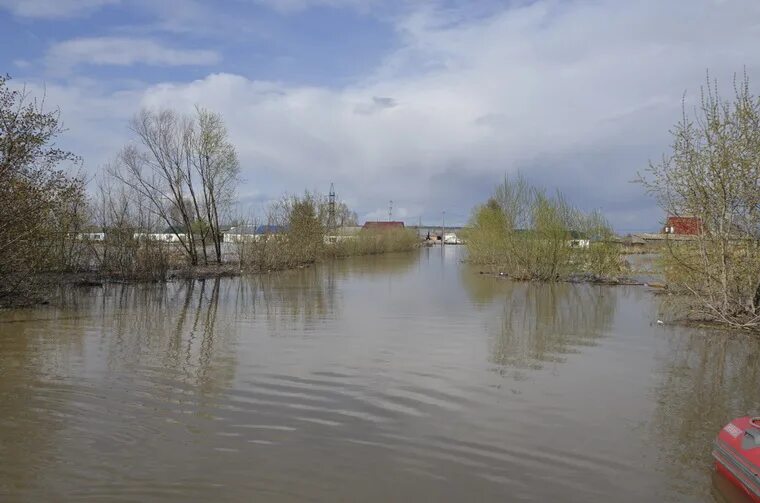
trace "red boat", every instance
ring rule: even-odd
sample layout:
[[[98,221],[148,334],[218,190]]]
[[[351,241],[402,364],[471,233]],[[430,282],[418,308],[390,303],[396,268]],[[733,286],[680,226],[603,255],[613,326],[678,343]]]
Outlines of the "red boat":
[[[716,470],[748,495],[753,502],[760,503],[760,417],[741,417],[733,420],[722,429],[716,439],[713,454]]]

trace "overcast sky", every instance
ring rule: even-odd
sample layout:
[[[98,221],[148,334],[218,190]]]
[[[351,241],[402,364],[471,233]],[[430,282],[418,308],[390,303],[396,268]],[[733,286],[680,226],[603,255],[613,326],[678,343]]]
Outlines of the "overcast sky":
[[[465,223],[473,206],[485,200],[504,174],[520,172],[549,190],[559,189],[583,209],[602,208],[619,232],[655,229],[664,216],[632,180],[637,172],[668,150],[668,129],[678,120],[684,91],[690,105],[697,99],[707,69],[728,89],[735,72],[749,71],[756,93],[760,85],[760,0],[551,0],[519,1],[287,0],[0,0],[0,70],[37,91],[45,85],[48,103],[60,106],[67,130],[63,144],[83,157],[86,169],[94,175],[130,140],[126,123],[139,108],[168,106],[190,111],[196,103],[222,113],[241,158],[244,182],[238,190],[244,205],[255,210],[283,194],[310,189],[327,192],[332,181],[339,195],[365,219],[387,218],[388,201],[393,199],[394,219],[438,223],[445,209],[447,223]]]

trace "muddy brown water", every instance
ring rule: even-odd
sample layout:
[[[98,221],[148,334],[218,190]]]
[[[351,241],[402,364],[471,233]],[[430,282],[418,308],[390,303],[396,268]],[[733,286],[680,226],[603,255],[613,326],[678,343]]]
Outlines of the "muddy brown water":
[[[760,342],[752,337],[656,324],[659,300],[645,288],[514,283],[480,275],[460,262],[462,248],[446,247],[406,254],[350,259],[297,271],[254,277],[64,291],[60,306],[0,313],[0,501],[738,501],[710,471],[710,448],[716,431],[733,416],[760,412]]]

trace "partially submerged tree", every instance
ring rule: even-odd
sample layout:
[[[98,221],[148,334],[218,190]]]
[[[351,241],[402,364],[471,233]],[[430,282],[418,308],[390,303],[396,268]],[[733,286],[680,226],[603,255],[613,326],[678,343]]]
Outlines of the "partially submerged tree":
[[[684,106],[681,119],[672,130],[672,152],[657,163],[651,163],[647,171],[638,180],[657,200],[660,206],[670,215],[695,217],[700,223],[698,235],[692,240],[669,242],[665,253],[668,284],[675,290],[687,294],[687,314],[695,318],[718,321],[735,327],[754,328],[760,326],[760,99],[751,92],[749,80],[746,75],[740,80],[735,79],[733,100],[721,98],[716,81],[708,81],[702,89],[700,103],[691,117]]]
[[[168,109],[157,111],[143,110],[132,120],[131,129],[138,143],[125,147],[120,156],[120,165],[114,172],[116,177],[147,200],[160,220],[174,233],[192,265],[199,263],[199,246],[204,262],[208,262],[206,247],[209,240],[213,243],[216,261],[220,263],[222,258],[220,221],[231,200],[239,178],[239,165],[234,147],[229,141],[221,116],[198,107],[195,117],[188,117]]]
[[[324,245],[325,228],[320,220],[318,212],[319,208],[318,200],[314,195],[307,192],[301,197],[294,196],[286,202],[287,220],[287,246],[294,263],[312,263],[320,256]]]
[[[468,249],[471,259],[482,264],[493,265],[502,262],[509,245],[508,240],[513,229],[505,213],[495,198],[491,198],[486,204],[478,207],[475,211],[465,232]]]
[[[132,189],[127,184],[119,183],[109,173],[110,169],[105,169],[99,179],[90,203],[92,228],[104,235],[104,240],[90,243],[90,251],[99,271],[102,275],[124,279],[139,279],[160,280],[165,278],[169,268],[169,250],[167,244],[157,241],[136,238],[140,232],[147,229],[156,229],[156,218],[150,204],[141,193]]]
[[[222,245],[221,218],[229,216],[228,212],[239,181],[240,168],[236,150],[228,138],[228,134],[221,115],[198,107],[196,111],[197,128],[193,133],[189,150],[192,157],[192,161],[202,189],[201,210],[196,209],[199,221],[205,224],[213,244],[217,263],[222,262]]]
[[[60,166],[68,164],[76,165],[79,160],[77,156],[56,146],[56,140],[63,131],[59,110],[46,110],[44,98],[34,99],[25,88],[13,88],[9,86],[10,77],[0,77],[0,254],[3,258],[0,262],[0,303],[29,293],[34,275],[44,267],[51,266],[55,251],[61,251],[61,243],[71,239],[70,233],[76,231],[79,224],[79,213],[84,207],[84,183],[81,177],[68,175]]]
[[[157,112],[143,110],[132,120],[130,128],[138,142],[124,148],[120,155],[120,162],[113,172],[114,176],[147,199],[158,218],[163,221],[174,234],[193,265],[198,264],[198,258],[194,235],[190,230],[194,221],[192,210],[185,202],[189,191],[187,174],[192,170],[187,146],[191,132],[191,126],[188,120],[170,109]]]
[[[609,239],[613,234],[608,223],[598,212],[585,213],[569,204],[559,192],[552,196],[528,183],[521,175],[512,180],[506,179],[496,189],[492,198],[484,205],[477,208],[466,231],[466,240],[471,261],[492,267],[515,278],[551,281],[566,279],[575,274],[589,274],[599,278],[613,276],[622,271],[618,251]]]

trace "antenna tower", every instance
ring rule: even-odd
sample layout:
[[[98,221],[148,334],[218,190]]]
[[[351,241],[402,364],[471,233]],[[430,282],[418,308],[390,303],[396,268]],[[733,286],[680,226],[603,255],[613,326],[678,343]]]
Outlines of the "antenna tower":
[[[328,230],[333,230],[336,225],[336,196],[334,188],[334,184],[331,182],[329,194],[328,199],[328,219],[327,226]]]

